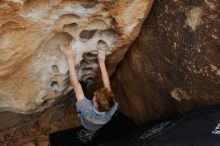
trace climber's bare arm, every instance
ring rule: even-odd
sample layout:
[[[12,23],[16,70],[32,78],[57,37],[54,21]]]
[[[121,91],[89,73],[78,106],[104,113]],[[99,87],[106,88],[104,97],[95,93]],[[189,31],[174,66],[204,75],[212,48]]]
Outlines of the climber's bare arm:
[[[99,50],[98,57],[98,59],[101,71],[102,76],[102,80],[105,88],[107,88],[110,92],[111,90],[110,82],[109,78],[109,74],[108,76],[107,70],[105,64],[105,51],[103,50]]]
[[[69,45],[65,45],[65,47],[63,49],[65,56],[66,56],[69,68],[69,72],[71,83],[72,86],[75,92],[77,100],[82,100],[84,97],[84,93],[82,89],[81,85],[78,80],[77,77],[75,67],[75,60],[76,54],[75,49],[71,49]]]

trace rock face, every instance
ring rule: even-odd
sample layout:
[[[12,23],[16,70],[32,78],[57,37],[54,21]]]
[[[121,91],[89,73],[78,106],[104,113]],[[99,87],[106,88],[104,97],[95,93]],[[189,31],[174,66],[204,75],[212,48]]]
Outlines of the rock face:
[[[153,0],[81,0],[79,1],[73,0],[4,0],[0,2],[0,111],[10,111],[20,113],[29,113],[41,111],[53,104],[56,99],[71,90],[68,77],[68,68],[65,57],[59,47],[59,44],[67,43],[71,43],[72,47],[76,48],[77,52],[76,62],[78,74],[78,78],[91,84],[97,80],[95,76],[98,69],[96,60],[97,56],[96,46],[99,40],[105,41],[109,47],[108,54],[113,54],[108,56],[109,74],[113,73],[117,64],[122,58],[131,43],[137,36],[142,23],[149,11]]]
[[[190,110],[192,108],[204,105],[218,103],[220,102],[220,14],[220,1],[214,0],[197,0],[193,1],[183,0],[157,0],[154,4],[148,18],[144,23],[138,37],[129,50],[122,62],[117,69],[116,73],[113,77],[112,83],[114,88],[114,92],[119,101],[121,110],[137,120],[137,122],[142,122],[148,120],[153,120],[175,116]]]
[[[61,98],[58,103],[46,109],[42,112],[39,112],[31,114],[22,114],[11,112],[0,112],[0,146],[23,146],[26,144],[33,143],[37,146],[47,146],[49,139],[49,134],[55,132],[73,128],[80,126],[80,120],[77,114],[74,106],[76,101],[73,97],[74,92],[71,92],[65,96]]]

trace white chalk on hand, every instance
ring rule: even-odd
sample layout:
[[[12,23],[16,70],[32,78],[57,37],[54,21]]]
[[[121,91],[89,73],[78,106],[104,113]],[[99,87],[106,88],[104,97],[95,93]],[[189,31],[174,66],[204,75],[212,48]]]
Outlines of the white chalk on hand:
[[[59,46],[62,52],[64,49],[65,45],[63,44],[59,44]]]
[[[106,56],[107,55],[111,54],[111,52],[109,50],[108,44],[104,41],[103,40],[99,40],[97,44],[97,48],[96,46],[97,52],[99,52],[99,50],[105,51]]]
[[[72,49],[76,41],[73,39],[70,43],[70,46]]]

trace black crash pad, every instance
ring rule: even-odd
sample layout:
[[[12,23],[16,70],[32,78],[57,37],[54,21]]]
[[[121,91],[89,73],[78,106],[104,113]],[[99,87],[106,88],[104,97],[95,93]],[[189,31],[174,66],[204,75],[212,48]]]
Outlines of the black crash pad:
[[[165,121],[157,124],[153,126],[149,126],[149,124],[142,125],[130,134],[126,136],[120,140],[111,144],[108,144],[108,146],[118,146],[122,145],[131,146],[220,146],[220,105],[212,105],[214,106],[203,107],[192,111],[187,114],[181,118],[177,120],[171,121]]]
[[[51,146],[81,146],[85,145],[98,146],[124,146],[122,145],[131,146],[220,146],[220,105],[212,105],[214,106],[203,107],[192,111],[180,118],[168,121],[149,123],[147,123],[137,127],[132,120],[126,117],[122,114],[118,115],[118,114],[105,126],[96,133],[93,137],[85,131],[82,127],[54,133],[50,135],[50,142]]]
[[[134,121],[119,112],[116,112],[111,121],[104,126],[94,134],[91,133],[82,127],[75,128],[63,131],[60,131],[55,133],[51,133],[49,137],[50,145],[51,146],[99,146],[107,144],[115,141],[121,138],[128,133],[133,130],[137,127]]]

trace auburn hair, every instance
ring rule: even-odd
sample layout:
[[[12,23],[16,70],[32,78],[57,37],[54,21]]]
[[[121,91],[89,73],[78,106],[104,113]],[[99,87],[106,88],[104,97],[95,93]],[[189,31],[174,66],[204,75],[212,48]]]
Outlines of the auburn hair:
[[[95,101],[97,102],[98,106],[98,111],[102,112],[106,112],[110,110],[113,106],[115,103],[115,101],[113,93],[106,88],[102,88],[100,89],[95,91],[96,96],[96,100]]]

